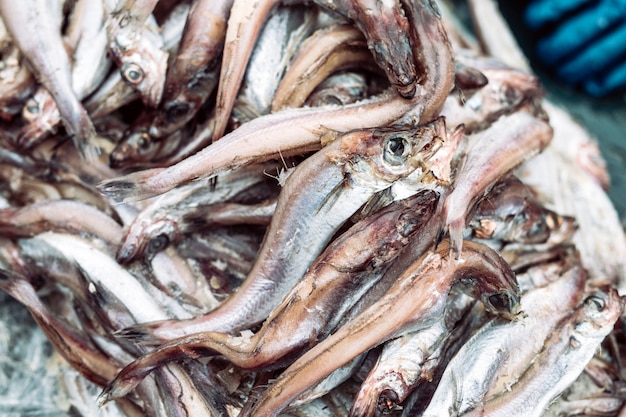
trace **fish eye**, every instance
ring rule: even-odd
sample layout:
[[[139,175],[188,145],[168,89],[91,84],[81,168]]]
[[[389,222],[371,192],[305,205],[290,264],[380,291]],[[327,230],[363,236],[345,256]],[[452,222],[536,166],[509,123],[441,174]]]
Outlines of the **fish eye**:
[[[383,151],[383,159],[391,165],[401,165],[406,161],[407,157],[410,153],[411,147],[410,143],[402,136],[398,135],[388,137],[385,141]]]
[[[500,293],[492,295],[488,298],[490,304],[495,310],[500,311],[508,311],[511,309],[511,305],[509,297],[503,293]]]
[[[168,236],[164,234],[160,234],[151,240],[149,246],[149,252],[152,253],[157,253],[163,250],[168,246],[170,241],[169,240]]]
[[[24,119],[28,121],[32,121],[40,112],[40,107],[37,101],[33,99],[29,99],[23,108],[22,114]]]
[[[589,297],[584,301],[585,306],[590,307],[594,309],[599,312],[603,311],[606,305],[605,300],[598,296],[594,295],[593,295]]]
[[[121,71],[122,78],[127,82],[133,85],[138,85],[143,81],[144,77],[144,73],[140,66],[134,63],[127,63],[122,66]]]

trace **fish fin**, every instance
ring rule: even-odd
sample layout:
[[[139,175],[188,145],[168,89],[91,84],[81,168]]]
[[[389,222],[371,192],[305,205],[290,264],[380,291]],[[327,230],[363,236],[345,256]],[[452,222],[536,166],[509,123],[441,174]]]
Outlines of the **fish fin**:
[[[152,176],[164,170],[164,168],[155,168],[136,172],[113,179],[104,181],[97,185],[97,188],[102,194],[116,202],[123,203],[137,201],[149,198],[163,193],[174,187],[165,187],[161,188],[153,187],[148,183]]]
[[[146,346],[155,346],[163,343],[163,340],[154,335],[151,329],[153,323],[140,323],[115,331],[113,336]]]

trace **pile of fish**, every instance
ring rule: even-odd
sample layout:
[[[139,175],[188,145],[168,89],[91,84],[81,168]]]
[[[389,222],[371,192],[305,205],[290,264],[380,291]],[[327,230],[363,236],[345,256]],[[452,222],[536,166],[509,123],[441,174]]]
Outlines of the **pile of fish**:
[[[625,382],[622,320],[626,290],[626,239],[607,195],[608,177],[594,140],[562,109],[546,100],[539,82],[516,51],[493,1],[469,0],[478,43],[449,4],[426,0],[253,0],[27,0],[0,0],[0,125],[0,288],[26,307],[62,360],[53,362],[60,370],[70,364],[75,374],[63,373],[66,413],[73,415],[142,416],[371,416],[385,414],[412,416],[458,416],[624,415]],[[0,410],[17,412],[6,400],[8,395],[28,397],[15,384],[0,393]],[[36,349],[35,337],[20,337],[23,349]],[[0,357],[11,343],[0,340]]]

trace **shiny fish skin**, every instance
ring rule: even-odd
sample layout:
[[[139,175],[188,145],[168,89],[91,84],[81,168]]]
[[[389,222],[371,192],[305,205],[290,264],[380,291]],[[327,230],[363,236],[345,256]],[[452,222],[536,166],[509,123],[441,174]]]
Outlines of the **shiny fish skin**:
[[[202,331],[220,331],[227,332],[248,327],[263,320],[279,302],[321,252],[338,228],[375,193],[406,177],[428,162],[440,138],[433,135],[429,126],[415,129],[376,129],[350,132],[344,135],[301,163],[289,177],[279,197],[276,211],[263,245],[252,270],[241,288],[214,311],[191,321],[155,323],[129,329],[128,335],[134,337],[141,336],[166,340]],[[307,188],[317,190],[314,194],[306,193]]]
[[[482,300],[490,310],[510,317],[519,311],[519,291],[512,272],[507,267],[505,262],[494,252],[480,245],[468,242],[464,245],[462,257],[466,263],[457,264],[453,257],[449,257],[450,247],[445,240],[435,252],[429,252],[414,263],[383,297],[303,355],[280,375],[267,389],[251,410],[245,415],[256,416],[275,416],[306,388],[322,379],[335,369],[349,361],[357,355],[385,341],[409,331],[414,331],[428,327],[442,315],[445,308],[448,291],[457,278],[463,283],[463,288]],[[497,301],[498,306],[494,306],[490,300]],[[483,254],[492,258],[488,260]]]
[[[198,0],[193,3],[189,11],[182,37],[174,61],[170,64],[165,82],[163,98],[160,111],[149,129],[150,136],[154,138],[162,138],[180,128],[193,117],[211,93],[217,84],[217,70],[222,51],[224,39],[226,35],[226,26],[233,0]]]
[[[260,162],[280,155],[286,156],[311,150],[319,149],[322,134],[335,131],[344,132],[356,129],[390,124],[412,109],[409,124],[419,125],[435,119],[452,87],[454,78],[454,66],[445,31],[438,15],[429,4],[416,6],[416,12],[412,16],[417,35],[421,39],[423,66],[425,71],[417,95],[410,101],[392,94],[345,106],[311,109],[304,108],[287,110],[261,117],[243,125],[223,138],[190,157],[167,168],[137,172],[114,180],[101,183],[98,187],[101,192],[118,201],[128,201],[141,199],[160,194],[186,182],[205,177],[210,177],[222,171],[239,167],[252,162]],[[233,159],[234,152],[238,157]]]
[[[124,80],[139,92],[145,104],[150,107],[157,107],[162,97],[165,80],[168,54],[165,50],[163,39],[158,31],[156,23],[151,15],[152,11],[156,5],[157,0],[103,0],[106,20],[105,25],[108,37],[109,48]]]
[[[46,88],[54,98],[68,133],[85,159],[95,162],[100,152],[95,142],[96,137],[95,130],[89,117],[74,93],[71,83],[71,67],[61,39],[60,26],[55,26],[55,19],[48,19],[49,5],[45,0],[32,0],[21,2],[7,1],[0,2],[0,13],[15,42],[29,62],[38,79]]]
[[[315,88],[331,74],[346,69],[355,67],[364,62],[366,66],[371,55],[366,49],[365,41],[361,33],[350,25],[340,25],[334,27],[318,30],[302,44],[298,54],[294,58],[275,92],[272,103],[272,111],[276,112],[284,108],[294,108],[301,107]]]
[[[544,349],[540,352],[516,384],[512,385],[508,391],[489,399],[464,415],[468,417],[483,416],[511,416],[538,417],[542,415],[550,402],[570,385],[580,375],[602,341],[611,331],[615,323],[623,313],[624,301],[614,288],[607,293],[600,291],[592,293],[569,317],[563,319],[552,336],[546,341]]]
[[[190,208],[228,200],[246,188],[253,186],[267,179],[263,168],[274,166],[269,164],[262,166],[252,166],[226,174],[220,177],[220,183],[211,191],[208,182],[198,182],[186,185],[161,196],[152,203],[143,209],[125,229],[123,239],[119,247],[116,258],[121,264],[127,264],[144,256],[151,257],[170,243],[178,240],[178,225],[182,223],[182,216],[187,212],[186,205]]]
[[[559,267],[564,269],[554,271],[550,277],[553,281],[542,287],[534,289],[522,296],[521,307],[523,312],[518,320],[509,322],[493,319],[476,332],[474,336],[464,344],[456,355],[447,365],[431,401],[423,416],[428,417],[448,415],[453,416],[462,415],[486,399],[489,392],[493,390],[492,396],[499,394],[515,383],[542,348],[544,343],[560,320],[572,312],[583,299],[586,274],[576,260],[570,260]]]
[[[215,332],[202,332],[164,344],[127,366],[105,390],[103,397],[108,399],[125,395],[143,378],[155,368],[169,361],[210,355],[212,351],[223,355],[237,366],[249,369],[274,369],[327,336],[337,325],[351,305],[375,280],[380,271],[395,257],[403,245],[419,231],[420,227],[433,211],[436,204],[435,194],[430,191],[409,199],[397,202],[356,224],[329,246],[309,269],[307,273],[274,310],[270,314],[263,327],[253,336],[246,338]],[[367,250],[362,249],[363,242],[371,242]]]

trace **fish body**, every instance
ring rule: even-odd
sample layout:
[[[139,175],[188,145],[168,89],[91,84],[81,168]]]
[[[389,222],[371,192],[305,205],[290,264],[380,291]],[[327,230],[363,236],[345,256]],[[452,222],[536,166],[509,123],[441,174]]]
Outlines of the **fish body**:
[[[73,91],[71,79],[71,65],[63,44],[60,29],[60,21],[49,17],[55,2],[51,2],[44,0],[34,0],[23,2],[6,1],[0,2],[0,13],[13,39],[28,61],[39,82],[43,84],[53,97],[63,120],[68,134],[86,159],[91,160],[96,160],[99,154],[99,148],[95,142],[96,136],[94,127],[86,111],[81,104]]]

